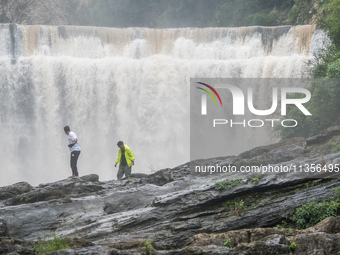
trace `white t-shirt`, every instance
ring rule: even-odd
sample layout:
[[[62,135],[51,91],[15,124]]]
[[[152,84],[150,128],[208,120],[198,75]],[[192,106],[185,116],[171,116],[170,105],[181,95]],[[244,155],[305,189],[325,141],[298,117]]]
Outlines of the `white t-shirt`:
[[[72,144],[74,140],[74,139],[78,138],[77,137],[76,133],[75,133],[72,131],[71,130],[68,136],[69,145],[70,144]],[[78,140],[77,141],[70,149],[71,152],[76,151],[81,151]]]

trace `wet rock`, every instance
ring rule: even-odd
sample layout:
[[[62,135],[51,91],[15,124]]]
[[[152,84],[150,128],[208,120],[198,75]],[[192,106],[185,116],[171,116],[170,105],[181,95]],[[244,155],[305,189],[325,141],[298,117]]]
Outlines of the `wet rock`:
[[[0,188],[0,200],[4,200],[10,198],[26,193],[34,189],[33,188],[30,184],[29,184],[26,182],[20,182],[9,186],[1,187]]]
[[[6,239],[10,238],[6,222],[4,220],[0,220],[0,242],[2,239]]]
[[[161,170],[149,175],[148,176],[144,181],[144,183],[154,184],[160,186],[162,186],[173,181],[174,180],[173,175],[171,169],[168,168],[168,169]]]
[[[92,174],[93,175],[84,176],[78,179],[72,178],[67,179],[53,183],[39,185],[39,187],[35,189],[31,189],[27,192],[23,192],[18,195],[13,196],[11,199],[6,200],[5,204],[9,206],[47,201],[50,201],[56,199],[60,199],[72,197],[79,197],[88,195],[92,193],[95,193],[103,189],[102,185],[98,181],[98,175]]]
[[[306,139],[307,145],[310,145],[318,143],[323,143],[328,140],[332,137],[340,135],[340,127],[338,126],[333,126],[335,127],[330,127],[316,135],[312,137],[310,137]]]
[[[78,179],[68,179],[32,187],[23,185],[26,189],[3,187],[1,191],[12,191],[0,203],[0,222],[5,222],[8,228],[0,228],[0,236],[11,236],[15,240],[23,240],[27,242],[35,242],[46,237],[66,236],[72,240],[80,239],[84,242],[73,242],[77,248],[58,252],[54,254],[142,254],[145,250],[144,243],[147,239],[156,254],[289,254],[291,242],[295,241],[302,254],[316,254],[321,249],[325,249],[331,253],[339,247],[332,242],[338,241],[339,223],[338,217],[328,218],[309,231],[281,229],[273,229],[272,226],[279,224],[293,213],[297,207],[307,203],[312,199],[323,201],[332,197],[336,192],[332,189],[340,186],[340,179],[314,179],[321,176],[296,172],[263,174],[234,172],[234,173],[223,172],[215,174],[192,172],[192,164],[226,165],[230,164],[236,166],[266,164],[294,166],[321,162],[318,150],[326,151],[327,142],[321,139],[307,146],[304,138],[295,138],[277,144],[256,148],[240,155],[199,160],[170,169],[164,169],[152,174],[134,174],[128,179],[99,182],[98,175],[84,176]],[[326,164],[340,163],[340,153],[322,154]],[[16,252],[18,241],[2,244],[1,249]],[[230,239],[231,248],[223,246],[226,238]],[[318,233],[317,239],[310,237],[314,233]],[[325,139],[335,139],[330,134]],[[314,242],[307,242],[308,237]]]
[[[281,163],[286,162],[295,158],[296,158],[303,153],[306,146],[306,142],[304,138],[293,138],[288,140],[271,145],[258,147],[240,154],[238,158],[243,159],[238,163],[243,164],[251,164],[258,163],[269,164],[267,163],[274,164],[279,162]]]
[[[129,176],[132,178],[146,178],[150,175],[143,173],[133,173]]]
[[[79,178],[81,181],[90,182],[99,182],[99,176],[96,174],[89,174],[91,175],[86,175]]]

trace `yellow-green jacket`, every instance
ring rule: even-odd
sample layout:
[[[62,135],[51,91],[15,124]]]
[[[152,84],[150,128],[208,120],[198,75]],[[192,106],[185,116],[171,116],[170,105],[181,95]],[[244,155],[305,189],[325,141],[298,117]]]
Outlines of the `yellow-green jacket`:
[[[128,166],[131,167],[131,161],[134,161],[135,159],[134,155],[130,147],[129,147],[125,144],[124,143],[125,149],[125,156]],[[120,162],[119,163],[120,166],[121,154],[121,150],[119,147],[118,152],[118,156],[116,162],[116,163]]]

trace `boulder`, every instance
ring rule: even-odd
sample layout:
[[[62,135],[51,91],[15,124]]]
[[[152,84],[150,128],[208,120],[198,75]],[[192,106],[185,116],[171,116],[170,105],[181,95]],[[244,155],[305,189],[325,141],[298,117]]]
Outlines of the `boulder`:
[[[309,228],[309,229],[313,231],[314,230],[318,232],[323,232],[331,234],[338,233],[340,233],[340,216],[334,217],[333,215],[332,217],[328,217],[313,227]]]

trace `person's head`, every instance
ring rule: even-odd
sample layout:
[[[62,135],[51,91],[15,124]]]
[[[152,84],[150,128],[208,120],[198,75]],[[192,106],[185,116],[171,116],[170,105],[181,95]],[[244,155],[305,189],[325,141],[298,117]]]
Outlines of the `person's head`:
[[[64,129],[65,134],[67,134],[67,136],[70,132],[70,127],[69,126],[65,126]]]
[[[123,150],[125,149],[124,143],[121,141],[120,140],[117,144],[118,147]]]

